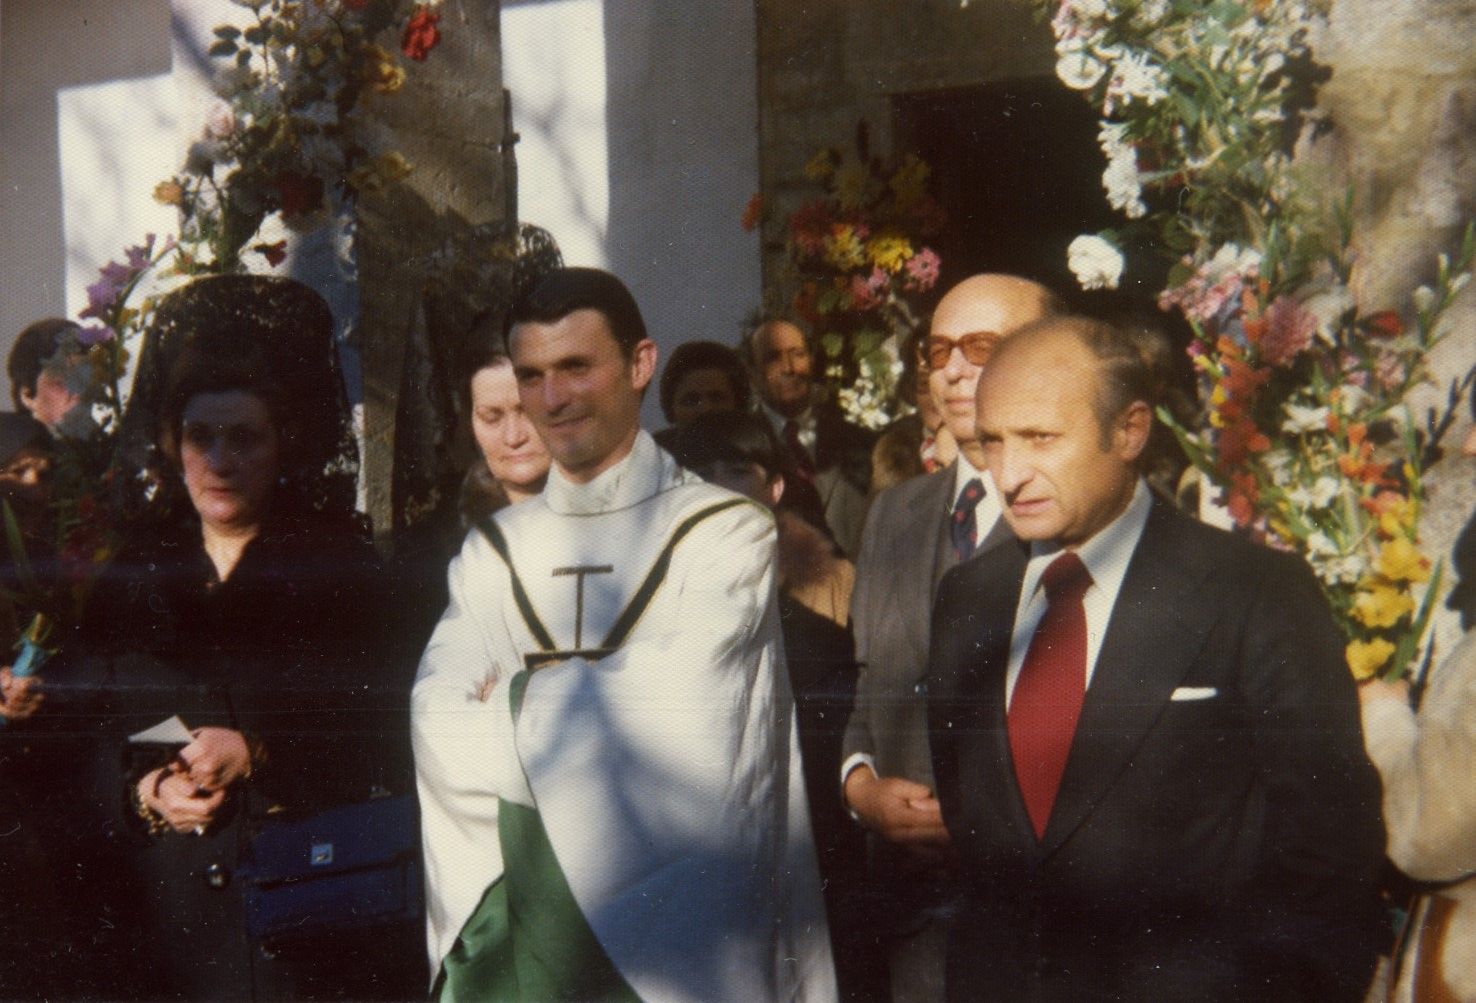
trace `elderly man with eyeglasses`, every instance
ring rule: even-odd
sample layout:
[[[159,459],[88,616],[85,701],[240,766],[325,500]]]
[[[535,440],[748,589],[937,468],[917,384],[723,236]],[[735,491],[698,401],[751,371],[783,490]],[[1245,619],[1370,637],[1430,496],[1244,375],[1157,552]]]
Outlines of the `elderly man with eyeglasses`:
[[[929,393],[960,448],[956,462],[931,474],[907,480],[876,495],[863,532],[851,610],[860,670],[855,705],[845,732],[841,780],[848,808],[870,832],[867,881],[879,936],[885,945],[893,1001],[941,999],[946,923],[953,882],[947,863],[949,843],[934,790],[926,723],[926,700],[921,681],[927,665],[931,611],[939,579],[955,564],[1014,541],[983,465],[976,438],[975,388],[993,346],[1013,330],[1061,310],[1054,294],[1037,283],[1010,275],[980,274],[958,283],[938,304],[920,354],[929,370]]]

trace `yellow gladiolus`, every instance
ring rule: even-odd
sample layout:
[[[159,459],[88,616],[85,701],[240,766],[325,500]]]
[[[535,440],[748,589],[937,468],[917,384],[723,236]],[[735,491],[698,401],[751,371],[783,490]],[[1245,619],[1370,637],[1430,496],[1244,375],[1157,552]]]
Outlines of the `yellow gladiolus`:
[[[891,235],[874,237],[867,245],[867,251],[874,264],[890,272],[897,272],[914,252],[911,245],[905,238]]]
[[[1392,643],[1382,638],[1374,638],[1367,641],[1354,640],[1347,645],[1345,651],[1345,658],[1355,679],[1361,680],[1373,677],[1389,660],[1396,650]]]
[[[1402,535],[1398,535],[1382,544],[1374,566],[1375,572],[1392,581],[1424,582],[1429,576],[1429,560],[1425,558],[1408,538]]]
[[[1366,585],[1354,595],[1352,614],[1357,620],[1368,627],[1377,629],[1392,627],[1404,616],[1414,610],[1414,600],[1406,593],[1387,584],[1372,583]]]
[[[863,246],[852,226],[842,224],[834,227],[831,234],[825,238],[824,244],[826,258],[835,267],[842,270],[861,268],[866,262]]]

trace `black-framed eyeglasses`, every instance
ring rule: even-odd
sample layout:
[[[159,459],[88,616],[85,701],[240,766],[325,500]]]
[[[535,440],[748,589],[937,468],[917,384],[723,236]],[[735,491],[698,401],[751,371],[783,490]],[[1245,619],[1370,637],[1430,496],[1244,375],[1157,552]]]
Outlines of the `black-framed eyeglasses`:
[[[931,369],[941,369],[946,366],[954,348],[958,348],[969,363],[979,367],[985,364],[1002,335],[996,332],[981,331],[968,333],[958,338],[934,335],[927,338],[922,346],[922,358]]]

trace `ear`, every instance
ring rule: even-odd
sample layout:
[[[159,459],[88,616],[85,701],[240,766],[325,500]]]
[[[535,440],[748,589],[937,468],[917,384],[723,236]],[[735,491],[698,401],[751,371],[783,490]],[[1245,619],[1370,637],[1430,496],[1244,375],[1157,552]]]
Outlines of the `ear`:
[[[771,506],[777,506],[783,495],[785,488],[785,481],[782,474],[775,473],[767,486],[770,494],[769,502]]]
[[[632,384],[637,391],[644,390],[651,380],[656,368],[658,352],[656,344],[651,339],[643,339],[632,349],[630,366]]]
[[[1131,403],[1118,418],[1117,426],[1114,432],[1114,450],[1125,462],[1134,463],[1148,445],[1154,418],[1151,410],[1144,401],[1139,400]]]
[[[34,412],[37,405],[36,396],[36,390],[23,386],[19,388],[18,394],[21,405],[34,416]]]

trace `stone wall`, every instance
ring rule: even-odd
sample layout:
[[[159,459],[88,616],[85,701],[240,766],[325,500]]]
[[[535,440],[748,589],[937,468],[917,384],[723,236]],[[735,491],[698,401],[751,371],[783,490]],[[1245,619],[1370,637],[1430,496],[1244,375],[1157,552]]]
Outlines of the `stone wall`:
[[[1352,185],[1356,215],[1355,242],[1359,256],[1353,285],[1362,310],[1400,309],[1408,317],[1409,294],[1434,277],[1436,254],[1454,249],[1466,222],[1476,218],[1476,47],[1476,4],[1468,0],[1336,0],[1325,33],[1314,41],[1317,58],[1333,70],[1319,97],[1330,130],[1302,152],[1304,162],[1326,174],[1329,191],[1340,192]],[[1427,477],[1428,505],[1424,527],[1425,550],[1433,556],[1446,555],[1476,504],[1476,463],[1459,455],[1460,444],[1471,424],[1471,412],[1464,399],[1445,441],[1445,457]],[[1451,335],[1428,359],[1436,382],[1415,400],[1415,420],[1422,424],[1430,408],[1444,404],[1449,383],[1465,374],[1476,361],[1476,298],[1468,287],[1446,316]],[[1444,615],[1439,625],[1439,650],[1448,651],[1458,629],[1454,616]],[[1447,566],[1446,586],[1454,580]]]
[[[406,368],[406,350],[413,337],[425,335],[423,297],[440,247],[468,248],[474,229],[507,220],[510,198],[503,146],[505,119],[497,0],[447,0],[441,7],[442,41],[425,62],[414,66],[400,92],[388,97],[365,96],[365,108],[395,130],[398,148],[416,169],[402,182],[359,200],[356,248],[361,306],[359,332],[364,374],[364,466],[368,511],[379,535],[393,526],[397,418]],[[467,288],[463,302],[446,313],[447,326],[469,323],[479,306],[477,288]]]
[[[761,189],[771,209],[763,230],[765,305],[779,309],[790,294],[783,286],[783,220],[806,196],[800,169],[822,146],[851,144],[859,120],[869,123],[873,149],[884,154],[892,150],[892,95],[972,86],[1009,79],[1049,76],[1054,72],[1053,41],[1048,26],[1037,21],[1028,6],[1015,0],[976,0],[962,7],[957,0],[912,0],[904,5],[888,0],[823,0],[802,4],[776,0],[758,0],[758,72]]]

